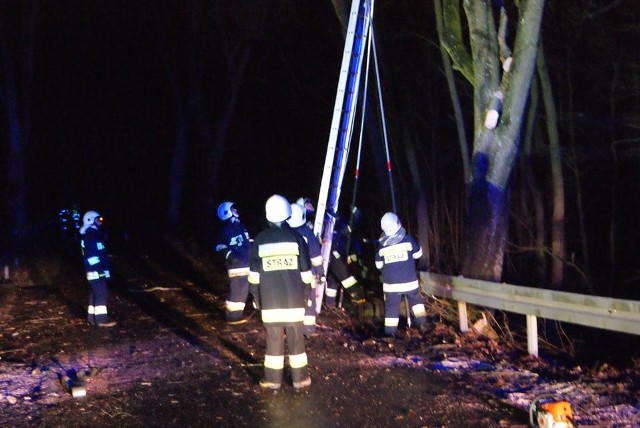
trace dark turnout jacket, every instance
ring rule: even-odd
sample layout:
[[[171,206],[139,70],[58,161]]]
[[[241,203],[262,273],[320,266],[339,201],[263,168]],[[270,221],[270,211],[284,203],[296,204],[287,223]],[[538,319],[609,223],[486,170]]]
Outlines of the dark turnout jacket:
[[[312,272],[316,275],[324,276],[325,274],[321,252],[320,240],[314,235],[313,230],[309,228],[306,224],[300,226],[292,229],[301,235],[304,239],[308,246],[309,254],[312,266]]]
[[[416,260],[422,256],[422,248],[412,237],[408,236],[402,227],[396,235],[390,236],[383,235],[380,240],[379,246],[375,255],[375,261],[376,267],[382,271],[383,277],[383,291],[388,292],[404,292],[418,288],[418,280],[415,266]]]
[[[224,222],[220,230],[220,236],[215,250],[224,257],[230,276],[237,276],[233,273],[239,273],[247,275],[246,269],[248,266],[248,260],[251,243],[249,233],[239,220],[233,221],[229,220]]]
[[[89,227],[81,237],[80,243],[84,266],[86,274],[87,280],[91,281],[110,277],[110,266],[104,241],[105,241],[103,232],[93,227]]]
[[[250,266],[249,279],[251,286],[252,294],[259,304],[263,322],[273,325],[303,322],[306,302],[313,277],[307,244],[301,235],[291,229],[286,223],[282,223],[282,227],[272,225],[267,229],[258,234],[252,247],[249,262]]]

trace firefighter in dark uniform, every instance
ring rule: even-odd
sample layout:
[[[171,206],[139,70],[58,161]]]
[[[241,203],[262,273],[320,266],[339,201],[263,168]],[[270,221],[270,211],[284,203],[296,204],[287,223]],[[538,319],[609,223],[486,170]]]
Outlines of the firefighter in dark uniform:
[[[287,221],[288,225],[303,237],[308,246],[314,280],[312,284],[312,297],[314,297],[316,288],[325,286],[326,280],[321,252],[320,242],[318,238],[313,234],[313,230],[308,227],[306,217],[306,208],[298,203],[293,203],[291,206],[291,216]],[[316,331],[316,314],[315,304],[307,304],[304,320],[304,333],[305,337],[311,337]]]
[[[69,250],[76,254],[78,246],[79,230],[81,226],[81,215],[75,204],[70,208],[64,208],[59,211],[58,214],[59,225],[63,244],[65,250]]]
[[[340,220],[338,219],[333,234],[331,250],[325,280],[320,283],[316,283],[314,304],[316,315],[321,312],[323,299],[327,307],[335,307],[339,288],[356,290],[357,280],[350,272],[348,266],[348,262],[344,256],[346,252],[343,247],[346,247],[346,237],[344,234],[345,229],[338,227]],[[315,215],[315,208],[308,197],[301,197],[295,202],[304,207],[307,221],[307,226],[313,231],[314,226],[312,220]],[[360,294],[351,292],[350,295],[354,303],[363,303],[365,300]]]
[[[301,197],[296,200],[296,203],[304,207],[305,211],[306,224],[312,231],[314,227],[315,208],[310,198],[306,197]]]
[[[304,343],[303,326],[305,307],[310,296],[311,284],[313,277],[307,245],[301,235],[291,229],[285,221],[291,216],[291,206],[287,199],[279,195],[273,195],[266,201],[265,210],[269,227],[257,235],[251,250],[249,280],[256,305],[261,311],[261,317],[266,330],[266,349],[264,361],[264,379],[260,381],[260,387],[277,390],[282,386],[285,355],[285,334],[293,385],[296,390],[307,387],[312,383],[307,370],[307,356]]]
[[[340,286],[347,293],[353,303],[362,303],[365,301],[357,286],[357,280],[350,271],[348,265],[351,260],[346,247],[347,243],[348,224],[339,218],[336,221],[333,233],[331,252],[331,258],[328,264],[327,283],[325,293],[325,304],[329,307],[335,306]]]
[[[383,279],[383,287],[385,306],[385,335],[392,336],[396,334],[399,322],[401,298],[405,295],[415,318],[416,326],[423,332],[426,322],[426,311],[423,298],[420,294],[415,262],[422,256],[421,246],[411,237],[407,235],[396,214],[388,211],[381,219],[381,228],[383,232],[379,240],[379,244],[375,256],[376,267],[381,271]]]
[[[102,230],[103,220],[102,216],[96,211],[87,211],[83,217],[83,224],[79,231],[81,252],[84,264],[87,279],[91,288],[87,313],[87,317],[89,324],[98,327],[111,327],[116,325],[115,321],[110,320],[107,309],[107,301],[108,295],[107,284],[110,277],[110,268],[105,245],[105,236]]]
[[[226,302],[226,319],[229,324],[238,324],[248,321],[242,317],[249,291],[248,277],[249,273],[249,255],[251,244],[249,233],[240,221],[238,212],[233,202],[222,202],[217,209],[217,215],[223,223],[221,229],[216,251],[224,257],[229,279],[229,292]]]

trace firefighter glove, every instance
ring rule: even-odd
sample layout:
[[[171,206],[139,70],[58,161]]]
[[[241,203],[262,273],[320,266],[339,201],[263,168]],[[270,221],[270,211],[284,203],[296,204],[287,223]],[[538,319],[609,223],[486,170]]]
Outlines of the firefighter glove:
[[[314,287],[312,288],[320,288],[324,289],[326,284],[326,277],[323,275],[321,275],[316,277],[316,281],[314,283]]]

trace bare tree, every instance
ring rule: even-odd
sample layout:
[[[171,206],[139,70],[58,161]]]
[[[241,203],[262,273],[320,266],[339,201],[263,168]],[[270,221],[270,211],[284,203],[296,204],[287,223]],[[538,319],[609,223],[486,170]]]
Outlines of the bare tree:
[[[532,228],[531,238],[525,242],[531,242],[535,252],[535,262],[533,268],[533,283],[542,283],[546,278],[546,266],[545,237],[544,208],[542,194],[540,187],[535,177],[531,163],[534,140],[542,140],[538,136],[536,123],[539,100],[539,87],[538,80],[534,79],[532,83],[530,101],[525,131],[523,139],[523,149],[521,157],[523,181],[522,198],[522,212],[526,214],[531,211],[531,200],[533,201]]]
[[[152,21],[150,26],[154,31],[157,51],[160,55],[167,80],[170,86],[175,116],[175,139],[169,172],[169,197],[167,221],[170,227],[176,227],[179,223],[184,179],[185,165],[187,158],[187,143],[189,123],[188,116],[189,101],[187,97],[188,92],[184,85],[185,79],[182,75],[182,69],[179,65],[184,62],[179,53],[186,50],[188,58],[193,55],[193,49],[186,49],[168,36],[171,34],[180,33],[181,29],[171,28],[169,18],[176,11],[164,9],[161,4],[153,4],[146,9],[146,16]],[[193,60],[186,62],[193,66]],[[202,82],[193,82],[193,86]],[[190,41],[190,37],[185,37]]]
[[[257,8],[241,4],[216,4],[200,0],[185,0],[183,7],[178,10],[182,13],[181,27],[169,30],[176,11],[167,9],[156,3],[151,9],[158,49],[163,60],[165,74],[170,85],[175,113],[175,140],[169,173],[168,225],[173,229],[181,223],[185,177],[190,152],[196,154],[194,162],[203,176],[201,181],[207,184],[196,191],[204,195],[202,203],[196,205],[196,209],[212,213],[213,197],[217,197],[220,168],[225,150],[227,132],[236,108],[240,88],[244,79],[251,48],[251,38],[261,30],[265,21],[265,8]],[[226,73],[223,79],[218,79],[207,71],[207,64],[213,57],[217,61],[226,61]],[[215,112],[209,107],[213,98],[221,108]],[[224,25],[237,27],[231,31]]]
[[[553,211],[551,227],[551,249],[552,253],[551,268],[551,286],[555,289],[561,289],[564,279],[564,266],[566,255],[564,230],[565,214],[564,178],[562,169],[555,103],[548,70],[546,65],[544,51],[541,42],[537,59],[537,72],[539,79],[546,116],[546,127],[548,136],[553,189]]]
[[[20,246],[27,233],[26,186],[26,166],[25,153],[29,139],[34,57],[37,5],[35,0],[28,2],[12,2],[3,6],[15,8],[9,11],[5,9],[0,15],[0,59],[2,63],[0,86],[0,98],[6,113],[6,124],[9,143],[8,164],[8,174],[6,194],[10,224],[11,245],[15,257],[20,256]]]
[[[471,176],[471,172],[469,152],[463,113],[460,101],[454,79],[454,72],[451,61],[444,43],[445,36],[444,29],[442,5],[442,0],[434,0],[435,11],[438,34],[440,41],[440,49],[444,67],[444,71],[446,78],[452,104],[458,136],[463,166],[463,178],[466,182]],[[456,8],[453,12],[458,9],[455,2],[447,2],[447,7],[455,6]]]

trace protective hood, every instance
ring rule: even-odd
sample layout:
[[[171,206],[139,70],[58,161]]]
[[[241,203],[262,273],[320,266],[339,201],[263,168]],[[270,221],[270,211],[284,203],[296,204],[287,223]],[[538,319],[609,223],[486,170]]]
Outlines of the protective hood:
[[[382,246],[387,246],[394,245],[398,243],[405,237],[406,233],[405,229],[402,226],[396,233],[390,236],[385,235],[387,234],[382,233],[379,239],[379,243],[380,242]]]

